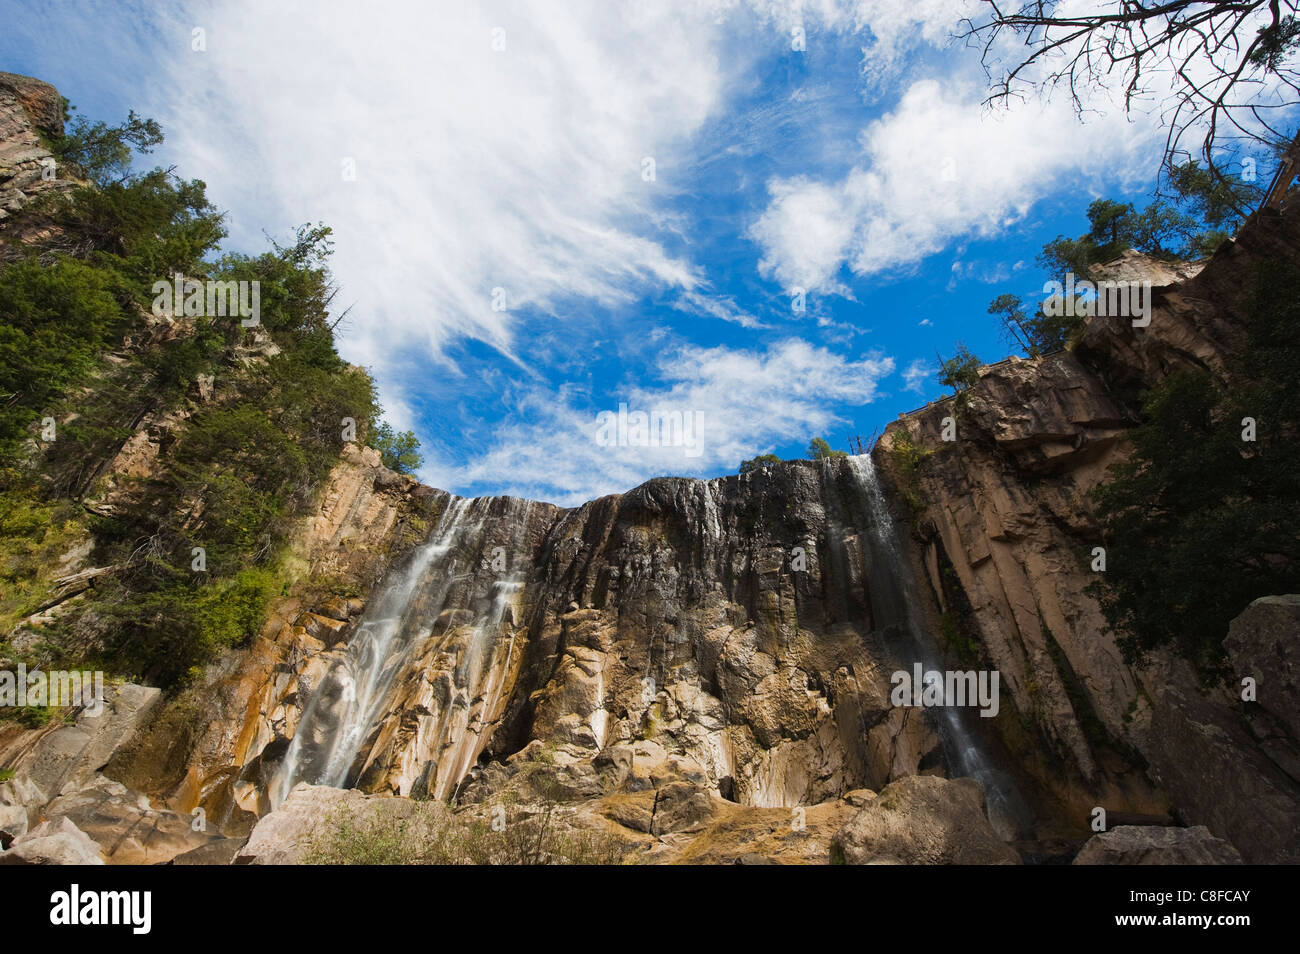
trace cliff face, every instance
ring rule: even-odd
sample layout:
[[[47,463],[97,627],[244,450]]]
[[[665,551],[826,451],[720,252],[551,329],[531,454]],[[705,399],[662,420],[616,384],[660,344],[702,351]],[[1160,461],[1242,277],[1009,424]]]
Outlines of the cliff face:
[[[331,661],[330,647],[338,647],[364,606],[362,598],[386,569],[426,531],[425,515],[447,497],[383,467],[375,450],[348,445],[324,488],[318,512],[301,521],[291,546],[303,563],[302,575],[311,582],[304,595],[283,600],[275,606],[261,636],[248,647],[230,654],[210,668],[202,684],[189,688],[167,706],[146,733],[118,752],[108,772],[136,789],[160,795],[168,806],[187,813],[202,805],[217,827],[232,833],[246,831],[254,815],[267,807],[258,758],[269,742],[293,731],[307,691]]]
[[[1005,737],[1027,768],[1083,816],[1095,806],[1146,813],[1169,810],[1191,824],[1203,823],[1238,846],[1249,861],[1298,859],[1296,735],[1226,692],[1205,694],[1187,667],[1161,654],[1136,672],[1125,664],[1087,587],[1095,578],[1092,549],[1102,543],[1087,494],[1125,453],[1124,432],[1136,419],[1139,392],[1180,368],[1207,368],[1222,375],[1225,357],[1244,340],[1247,277],[1262,258],[1296,257],[1294,238],[1300,211],[1294,204],[1285,213],[1261,215],[1197,272],[1181,274],[1131,253],[1108,268],[1117,281],[1151,281],[1155,287],[1150,326],[1135,329],[1129,321],[1092,321],[1077,349],[1032,360],[1012,359],[981,369],[964,410],[945,400],[904,416],[887,428],[877,455],[918,508],[912,541],[924,563],[935,599],[946,603],[955,589],[943,571],[949,567],[969,608],[969,625],[1023,717],[1023,729],[1002,722]],[[1297,630],[1275,627],[1253,653],[1290,653]],[[899,452],[912,446],[929,453],[911,476],[898,467]],[[1241,676],[1259,677],[1261,668],[1230,643],[1232,663]],[[955,418],[956,440],[943,441],[943,426]]]
[[[332,672],[355,666],[358,632],[370,635],[393,610],[394,577],[412,574],[401,611],[407,642],[385,683],[389,686],[346,777],[367,791],[472,799],[491,791],[502,760],[540,752],[595,791],[608,764],[633,777],[686,776],[707,797],[763,808],[811,805],[943,765],[938,735],[920,711],[890,706],[888,676],[899,663],[874,626],[867,537],[873,532],[857,469],[849,462],[783,465],[760,473],[708,482],[665,478],[570,511],[508,498],[452,499],[405,482],[385,490],[389,474],[353,454],[337,468],[322,512],[300,541],[318,573],[388,539],[394,514],[422,494],[431,508],[431,540],[393,567],[373,606],[334,597],[307,609],[295,600],[282,605],[256,645],[234,657],[170,711],[203,706],[192,722],[209,726],[187,740],[178,716],[162,718],[136,749],[118,761],[117,775],[186,812],[201,804],[225,831],[242,831],[272,807],[292,742],[314,694],[322,698],[307,724],[307,746],[323,747],[341,714],[321,716],[322,706],[343,709],[345,693],[332,694]]]
[[[1260,703],[1245,707],[1228,691],[1204,692],[1184,663],[1160,654],[1141,670],[1126,665],[1087,590],[1098,534],[1087,494],[1123,454],[1141,390],[1181,367],[1221,368],[1243,337],[1245,273],[1260,257],[1293,254],[1297,208],[1257,219],[1198,272],[1128,256],[1111,266],[1113,277],[1157,284],[1149,327],[1092,323],[1074,351],[983,367],[961,410],[942,401],[891,423],[872,458],[790,463],[710,481],[665,478],[568,510],[512,498],[460,499],[384,469],[377,452],[349,443],[287,543],[293,566],[259,636],[224,655],[174,698],[127,684],[113,689],[109,714],[30,730],[0,725],[0,764],[14,773],[0,788],[0,848],[42,820],[70,819],[112,861],[301,859],[301,841],[325,811],[365,804],[392,820],[412,817],[411,798],[366,799],[343,788],[454,804],[463,817],[494,824],[497,807],[511,805],[511,824],[563,801],[567,826],[608,837],[648,860],[795,860],[1015,862],[1014,836],[1061,857],[1085,836],[1093,807],[1205,825],[1253,861],[1300,860],[1300,756],[1294,647],[1300,616],[1296,598],[1260,600],[1235,621],[1227,646],[1234,668],[1260,680]],[[279,347],[259,329],[231,344],[219,379],[201,378],[176,402],[131,404],[120,423],[127,436],[100,460],[77,463],[76,505],[102,518],[166,508],[201,514],[203,500],[156,500],[155,477],[194,416],[256,377]],[[39,175],[62,116],[57,92],[44,84],[0,73],[0,208],[17,214],[43,190],[68,186]],[[964,727],[890,701],[890,675],[921,659],[950,668],[999,670],[1002,712]],[[59,601],[8,635],[11,646],[43,640],[48,624],[114,566],[94,567],[89,529],[61,556]],[[980,785],[954,779],[972,747],[1029,809],[995,833]],[[141,350],[192,334],[191,325],[146,317],[108,362],[128,375]],[[40,243],[43,234],[0,211],[0,239]],[[956,440],[943,440],[946,418],[955,418]],[[210,830],[190,824],[198,808]]]
[[[28,241],[38,237],[35,230],[12,231],[5,223],[42,193],[65,189],[74,184],[61,175],[48,146],[51,140],[63,136],[64,128],[61,96],[53,86],[31,78],[0,71],[0,240]]]

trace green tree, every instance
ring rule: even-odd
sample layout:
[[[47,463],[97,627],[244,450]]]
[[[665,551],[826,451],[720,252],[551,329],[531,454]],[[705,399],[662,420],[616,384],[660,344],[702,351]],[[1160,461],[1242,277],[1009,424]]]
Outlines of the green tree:
[[[999,317],[1005,339],[1018,345],[1028,353],[1033,354],[1035,350],[1027,324],[1027,316],[1024,310],[1023,301],[1019,296],[1003,293],[989,303],[988,313]]]
[[[1108,199],[1096,199],[1088,207],[1089,231],[1075,239],[1059,236],[1045,245],[1038,258],[1039,265],[1050,273],[1058,275],[1071,272],[1082,278],[1091,278],[1093,266],[1114,260],[1128,249],[1135,249],[1157,258],[1166,259],[1188,258],[1205,243],[1194,218],[1159,198],[1139,213],[1131,203],[1122,203]]]
[[[380,452],[384,465],[395,472],[406,474],[414,474],[423,463],[423,457],[419,452],[420,443],[412,431],[396,432],[387,422],[381,421],[372,430],[369,445]]]
[[[1032,357],[1066,348],[1083,329],[1085,323],[1082,299],[1075,309],[1054,309],[1058,314],[1049,314],[1043,303],[1039,304],[1033,314],[1026,313],[1022,299],[1015,295],[1001,294],[990,303],[988,312],[998,316],[1006,339],[1019,346],[1028,355]]]
[[[814,437],[810,442],[807,452],[812,459],[819,460],[843,457],[848,457],[846,452],[832,449],[827,441],[820,437]]]
[[[958,342],[956,352],[952,358],[941,361],[939,380],[944,386],[952,387],[958,395],[979,381],[978,369],[981,365],[979,358],[975,355],[962,343]]]
[[[1263,189],[1255,183],[1247,181],[1240,176],[1216,176],[1211,170],[1192,160],[1175,166],[1169,171],[1168,180],[1176,202],[1188,210],[1204,227],[1189,243],[1191,252],[1198,257],[1210,254],[1221,244],[1263,198]]]
[[[56,157],[75,166],[98,187],[105,187],[129,177],[133,153],[148,153],[163,141],[162,129],[155,120],[138,116],[134,111],[129,111],[127,122],[112,127],[103,122],[91,122],[80,116],[73,120],[64,136],[53,144],[52,152]],[[68,114],[68,108],[65,104],[65,118]]]
[[[52,399],[87,376],[126,321],[117,297],[121,289],[113,275],[74,260],[62,260],[46,267],[30,259],[13,263],[0,272],[0,455],[9,457],[34,420],[50,414]]]
[[[1300,301],[1293,295],[1300,269],[1277,265],[1260,269],[1248,317],[1248,341],[1229,367],[1230,386],[1219,383],[1207,372],[1184,372],[1170,377],[1146,397],[1143,423],[1129,433],[1134,447],[1129,459],[1113,468],[1110,481],[1093,490],[1106,547],[1106,570],[1092,586],[1127,658],[1135,660],[1154,647],[1170,645],[1205,670],[1218,664],[1229,622],[1258,596],[1295,592],[1300,585],[1300,426],[1300,407],[1294,397],[1300,387]]]
[[[763,454],[751,459],[743,460],[739,468],[739,473],[743,475],[755,471],[763,469],[777,463],[781,462],[781,458],[773,454]]]
[[[1038,258],[1039,265],[1055,275],[1071,272],[1083,278],[1091,278],[1092,267],[1113,260],[1130,248],[1163,260],[1188,260],[1211,254],[1263,195],[1259,187],[1238,177],[1224,179],[1193,160],[1172,167],[1168,174],[1169,198],[1158,197],[1139,212],[1132,204],[1101,198],[1092,202],[1087,211],[1089,230],[1075,239],[1059,236],[1045,245]]]

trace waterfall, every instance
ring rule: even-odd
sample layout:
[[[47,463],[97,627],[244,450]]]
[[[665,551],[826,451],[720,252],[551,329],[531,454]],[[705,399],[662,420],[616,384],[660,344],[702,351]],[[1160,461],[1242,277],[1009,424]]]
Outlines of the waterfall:
[[[877,631],[890,629],[902,639],[893,647],[899,659],[909,664],[920,663],[925,673],[942,669],[937,645],[920,620],[921,596],[870,455],[857,455],[846,459],[869,512],[869,535],[866,576],[873,612],[873,626]],[[1029,827],[1030,811],[1009,775],[994,767],[967,724],[968,710],[954,706],[932,706],[946,760],[954,776],[975,778],[984,788],[989,821],[1004,839],[1012,840]]]
[[[453,747],[443,756],[451,771],[437,771],[432,794],[440,799],[456,793],[482,750],[484,730],[494,717],[508,673],[514,646],[514,632],[506,643],[504,659],[500,665],[490,665],[488,684],[481,689],[483,700],[479,708],[477,719],[460,734]],[[495,582],[488,611],[474,622],[468,656],[461,664],[467,685],[476,685],[482,672],[483,653],[498,631],[510,602],[523,585],[516,579]]]
[[[364,741],[382,714],[392,683],[415,647],[429,634],[451,586],[454,563],[453,549],[461,537],[472,500],[452,498],[430,536],[395,579],[387,581],[364,613],[342,657],[332,666],[316,688],[303,713],[289,747],[268,789],[272,806],[280,805],[298,781],[338,787],[343,785]],[[438,597],[431,601],[432,612],[411,613],[428,579],[435,574],[443,579]]]

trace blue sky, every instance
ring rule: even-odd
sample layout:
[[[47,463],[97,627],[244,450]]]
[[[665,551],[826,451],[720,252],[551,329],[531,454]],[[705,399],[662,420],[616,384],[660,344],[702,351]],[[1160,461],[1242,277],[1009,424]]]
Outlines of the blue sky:
[[[799,457],[815,434],[840,447],[941,394],[934,366],[960,339],[988,362],[1010,353],[985,308],[999,292],[1038,296],[1046,277],[1033,260],[1047,239],[1083,232],[1087,203],[1101,194],[1141,201],[1153,187],[1162,138],[1151,117],[1124,115],[1098,90],[1097,114],[1081,125],[1066,101],[1030,101],[1000,112],[982,107],[986,80],[975,53],[951,42],[961,2],[676,3],[264,4],[236,1],[180,6],[165,16],[142,4],[1,5],[0,67],[51,81],[88,116],[117,122],[131,108],[160,120],[169,139],[156,158],[208,183],[210,198],[229,213],[230,248],[255,252],[305,221],[335,227],[334,271],[352,311],[339,342],[343,355],[375,372],[389,419],[422,439],[425,481],[464,494],[510,493],[569,505],[667,473],[716,477],[759,452]],[[704,426],[699,457],[679,447],[605,447],[595,440],[598,413],[629,409],[697,411]]]

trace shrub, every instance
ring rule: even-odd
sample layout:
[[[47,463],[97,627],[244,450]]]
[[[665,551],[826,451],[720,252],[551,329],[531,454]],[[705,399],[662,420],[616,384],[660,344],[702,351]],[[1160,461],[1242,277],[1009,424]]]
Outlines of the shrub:
[[[582,865],[622,863],[624,850],[615,838],[597,833],[564,830],[557,822],[558,803],[548,800],[528,811],[515,811],[499,832],[482,819],[465,812],[454,813],[440,802],[412,802],[412,814],[405,819],[385,820],[378,806],[361,815],[340,811],[332,813],[304,856],[305,864],[350,865],[446,865],[451,864],[532,865],[543,864]],[[503,806],[493,811],[506,812]]]

